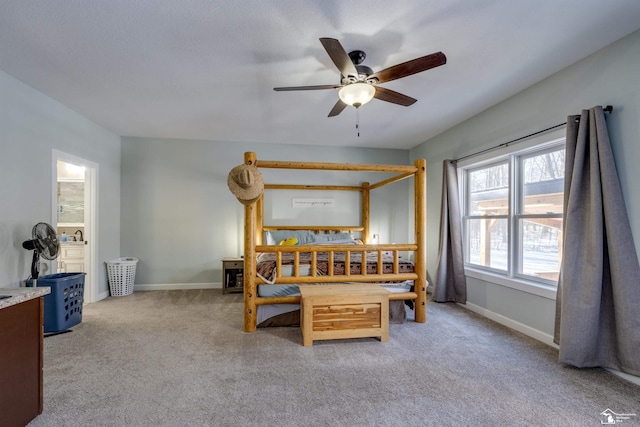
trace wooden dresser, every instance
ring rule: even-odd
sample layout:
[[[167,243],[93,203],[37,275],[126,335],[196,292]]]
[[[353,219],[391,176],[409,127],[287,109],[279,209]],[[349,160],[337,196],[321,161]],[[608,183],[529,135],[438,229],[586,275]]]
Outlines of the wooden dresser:
[[[43,310],[44,304],[43,297],[51,291],[48,287],[39,287],[35,288],[0,289],[0,297],[10,297],[0,299],[0,425],[9,427],[26,425],[43,411],[43,347],[44,321]]]

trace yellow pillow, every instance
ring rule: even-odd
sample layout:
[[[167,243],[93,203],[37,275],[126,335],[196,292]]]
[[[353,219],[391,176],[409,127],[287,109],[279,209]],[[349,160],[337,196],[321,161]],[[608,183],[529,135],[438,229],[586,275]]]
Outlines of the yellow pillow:
[[[294,237],[290,237],[279,242],[279,245],[288,245],[292,246],[297,244],[298,243],[298,239]]]

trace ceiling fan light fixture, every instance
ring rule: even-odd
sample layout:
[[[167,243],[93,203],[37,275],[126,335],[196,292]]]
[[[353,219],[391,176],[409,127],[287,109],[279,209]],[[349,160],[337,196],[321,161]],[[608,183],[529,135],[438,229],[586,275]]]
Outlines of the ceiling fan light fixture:
[[[346,104],[357,108],[367,103],[373,99],[375,92],[375,87],[371,84],[360,82],[344,85],[339,91],[339,99]]]

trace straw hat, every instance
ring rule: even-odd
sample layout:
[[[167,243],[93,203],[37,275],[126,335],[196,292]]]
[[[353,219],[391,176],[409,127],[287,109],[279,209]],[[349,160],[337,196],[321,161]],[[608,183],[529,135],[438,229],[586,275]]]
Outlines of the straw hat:
[[[233,168],[229,173],[227,183],[230,190],[240,202],[246,205],[256,202],[260,197],[264,190],[264,184],[262,176],[258,169],[254,166],[243,164]]]

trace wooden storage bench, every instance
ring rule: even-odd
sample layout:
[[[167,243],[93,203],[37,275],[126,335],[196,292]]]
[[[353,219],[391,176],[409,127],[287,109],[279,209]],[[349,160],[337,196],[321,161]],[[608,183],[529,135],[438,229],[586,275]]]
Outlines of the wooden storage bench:
[[[380,337],[380,342],[387,342],[389,334],[389,292],[380,286],[373,284],[344,284],[340,285],[321,285],[299,286],[301,297],[301,314],[300,321],[304,346],[312,346],[314,340],[339,339],[369,337]]]

